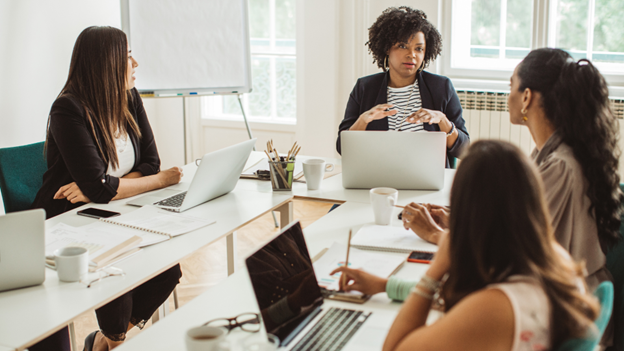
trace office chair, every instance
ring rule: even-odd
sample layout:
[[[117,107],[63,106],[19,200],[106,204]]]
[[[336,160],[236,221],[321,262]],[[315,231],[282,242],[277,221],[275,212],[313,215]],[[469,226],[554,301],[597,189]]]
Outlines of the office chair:
[[[609,281],[604,281],[599,285],[594,294],[600,302],[601,310],[599,315],[595,322],[595,324],[598,330],[598,334],[585,339],[570,339],[563,343],[556,351],[593,351],[600,341],[611,316],[613,304],[613,284]]]
[[[44,142],[40,142],[27,145],[0,149],[0,189],[6,213],[20,211],[29,209],[42,185],[42,181],[43,175],[47,169],[47,164],[44,152]]]
[[[614,316],[613,320],[614,324],[614,345],[606,350],[609,351],[624,351],[624,217],[623,215],[620,230],[620,235],[622,238],[618,244],[607,253],[607,267],[613,277],[614,291],[614,301],[613,312]],[[624,193],[624,184],[620,184],[620,188]]]

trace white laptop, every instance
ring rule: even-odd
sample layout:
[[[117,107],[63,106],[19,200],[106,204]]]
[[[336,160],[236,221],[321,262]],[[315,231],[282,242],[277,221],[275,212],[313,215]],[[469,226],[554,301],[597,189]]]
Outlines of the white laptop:
[[[306,351],[371,350],[380,350],[394,317],[395,313],[374,312],[362,310],[363,306],[334,301],[324,304],[324,296],[318,284],[300,223],[296,221],[283,229],[280,234],[246,259],[247,268],[262,317],[264,327],[267,333],[275,335],[280,339],[280,350]]]
[[[0,291],[25,287],[43,283],[45,279],[45,211],[40,209],[11,213],[0,217]]]
[[[446,163],[446,134],[442,132],[408,132],[386,131],[343,131],[341,135],[342,165],[343,188],[364,188],[387,187],[409,190],[441,190],[444,185],[444,171]]]
[[[256,138],[209,153],[202,157],[201,162],[187,191],[166,189],[153,194],[149,194],[127,202],[127,204],[136,206],[153,205],[157,207],[176,212],[181,212],[228,193],[233,190],[236,185],[256,141]]]

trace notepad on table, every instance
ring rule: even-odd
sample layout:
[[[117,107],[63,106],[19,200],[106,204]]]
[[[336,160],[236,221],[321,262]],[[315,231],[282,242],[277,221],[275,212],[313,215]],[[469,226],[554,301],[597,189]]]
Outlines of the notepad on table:
[[[371,225],[365,225],[355,234],[351,241],[351,246],[361,249],[410,253],[411,251],[437,252],[438,246],[430,243],[420,238],[412,230],[406,230],[402,227]]]

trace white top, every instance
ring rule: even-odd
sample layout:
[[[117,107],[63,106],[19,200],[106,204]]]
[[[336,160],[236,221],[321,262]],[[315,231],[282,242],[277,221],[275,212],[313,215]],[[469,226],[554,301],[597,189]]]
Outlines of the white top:
[[[488,288],[493,289],[497,289],[505,293],[512,305],[515,322],[515,327],[512,351],[541,351],[550,349],[550,325],[551,307],[547,295],[539,283],[530,277],[517,275],[509,278],[507,282],[498,284],[489,285]]]
[[[135,156],[134,147],[132,141],[126,133],[115,139],[115,143],[116,147],[119,166],[116,170],[113,170],[112,163],[109,162],[108,170],[107,171],[107,175],[118,177],[122,177],[129,173],[132,169],[134,165],[135,161]]]
[[[421,109],[422,103],[417,79],[413,85],[409,85],[401,88],[393,88],[388,86],[387,99],[388,103],[394,105],[394,109],[398,110],[397,114],[388,117],[388,122],[389,130],[406,131],[421,131],[425,129],[422,123],[416,124],[410,123],[406,121],[407,117],[411,114]]]

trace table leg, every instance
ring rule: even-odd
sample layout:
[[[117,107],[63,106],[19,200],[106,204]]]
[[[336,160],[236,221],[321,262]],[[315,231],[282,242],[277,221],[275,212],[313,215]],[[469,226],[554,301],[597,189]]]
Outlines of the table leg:
[[[68,325],[71,348],[72,351],[78,351],[78,349],[76,339],[76,335],[75,331],[74,322],[73,321]]]
[[[280,212],[280,227],[283,228],[285,227],[293,221],[293,203],[294,202],[290,201],[289,202],[276,209],[276,211]]]
[[[236,232],[232,232],[232,233],[226,236],[226,244],[227,266],[227,270],[228,276],[234,273],[236,269]]]

